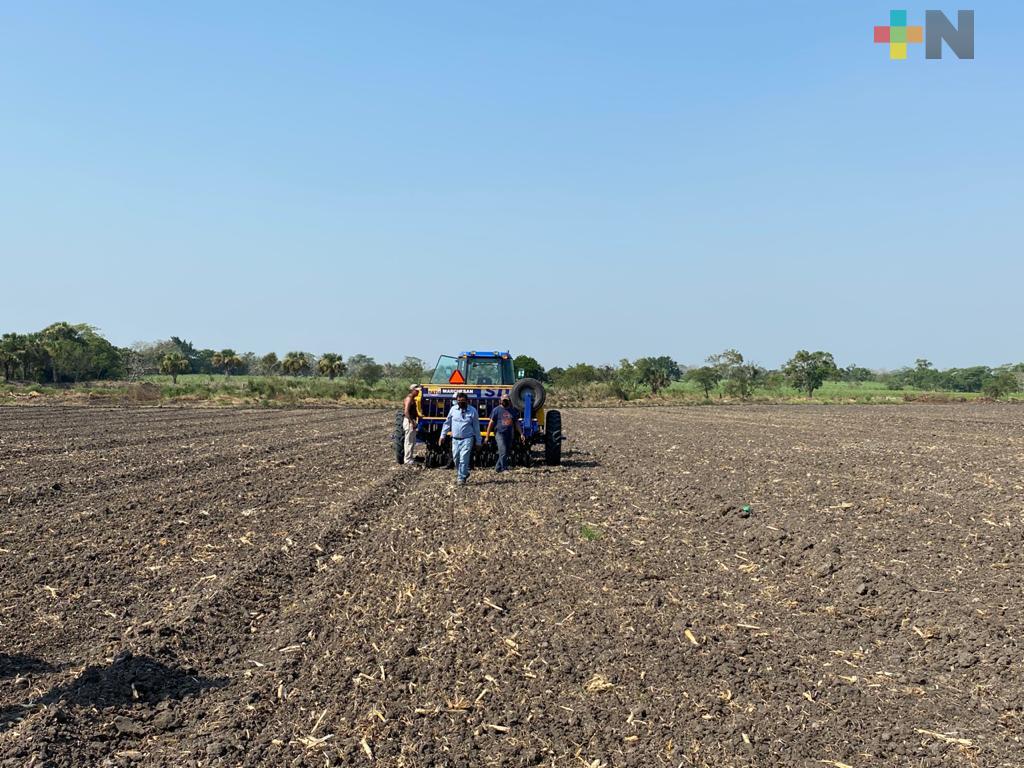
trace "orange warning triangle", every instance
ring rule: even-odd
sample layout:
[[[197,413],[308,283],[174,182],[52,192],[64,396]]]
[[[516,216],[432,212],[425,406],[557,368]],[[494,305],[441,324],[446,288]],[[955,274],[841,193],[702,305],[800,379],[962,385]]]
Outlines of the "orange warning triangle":
[[[449,379],[449,383],[463,385],[461,384],[465,384],[465,379],[463,375],[460,370],[456,369],[451,375]]]

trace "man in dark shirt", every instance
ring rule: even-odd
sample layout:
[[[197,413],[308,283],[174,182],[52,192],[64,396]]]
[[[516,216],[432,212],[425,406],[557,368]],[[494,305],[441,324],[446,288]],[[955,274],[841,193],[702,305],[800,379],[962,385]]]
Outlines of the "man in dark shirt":
[[[509,395],[505,393],[500,400],[501,404],[493,409],[489,414],[490,420],[489,431],[493,433],[498,448],[498,459],[494,470],[501,472],[508,469],[508,456],[516,436],[522,441],[523,437],[518,421],[519,413],[512,407]]]

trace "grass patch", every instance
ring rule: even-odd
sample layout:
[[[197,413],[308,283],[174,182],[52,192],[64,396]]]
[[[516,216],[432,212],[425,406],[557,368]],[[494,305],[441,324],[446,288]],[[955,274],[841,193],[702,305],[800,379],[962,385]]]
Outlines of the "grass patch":
[[[272,376],[181,374],[176,383],[167,375],[149,376],[140,381],[98,381],[59,386],[21,383],[0,383],[0,403],[22,402],[43,396],[77,400],[102,401],[124,401],[142,404],[168,402],[265,407],[285,407],[321,403],[342,403],[349,406],[380,407],[397,407],[407,392],[406,383],[382,380],[372,385],[344,378]],[[677,381],[654,397],[645,387],[624,401],[609,384],[597,382],[576,387],[548,387],[550,407],[597,406],[719,405],[744,402],[767,404],[892,404],[913,402],[952,403],[985,399],[982,394],[923,390],[911,388],[892,389],[880,382],[827,382],[810,397],[786,385],[756,389],[747,402],[729,397],[718,386],[707,399],[702,389],[691,382]],[[1003,399],[1017,402],[1024,401],[1024,391]]]
[[[602,535],[602,530],[585,522],[580,524],[580,535],[583,540],[592,542],[600,539]]]

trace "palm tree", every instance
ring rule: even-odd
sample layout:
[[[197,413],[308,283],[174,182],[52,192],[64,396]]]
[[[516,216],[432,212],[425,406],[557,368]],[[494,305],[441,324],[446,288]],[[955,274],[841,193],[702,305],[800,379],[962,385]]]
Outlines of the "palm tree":
[[[46,369],[50,363],[50,355],[43,342],[40,333],[33,333],[24,335],[16,335],[19,337],[15,353],[18,358],[22,368],[22,378],[26,380],[33,379],[38,380],[45,376]]]
[[[0,341],[0,363],[3,367],[5,381],[10,381],[12,377],[12,373],[21,361],[20,354],[23,348],[22,338],[20,334],[12,333],[5,333]]]
[[[340,354],[332,353],[324,353],[320,358],[318,362],[318,367],[320,374],[329,376],[329,380],[334,380],[336,376],[342,375],[345,371],[345,365]]]
[[[188,372],[191,368],[189,361],[178,351],[172,351],[165,355],[160,364],[160,373],[167,375],[171,375],[173,383],[177,384],[177,376],[181,373]]]
[[[289,375],[298,375],[303,372],[308,371],[309,363],[305,354],[297,351],[288,352],[281,364],[282,370]]]
[[[225,349],[213,354],[211,361],[213,367],[223,369],[226,377],[231,375],[232,370],[237,370],[243,367],[244,361],[231,349]]]
[[[280,369],[281,364],[275,352],[270,352],[262,357],[260,360],[260,365],[263,375],[276,375]]]

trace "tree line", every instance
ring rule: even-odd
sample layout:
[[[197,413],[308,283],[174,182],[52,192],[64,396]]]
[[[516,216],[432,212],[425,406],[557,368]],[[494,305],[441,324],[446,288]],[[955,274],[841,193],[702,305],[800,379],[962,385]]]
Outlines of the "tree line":
[[[92,325],[60,322],[34,333],[4,333],[0,338],[0,362],[6,382],[15,380],[40,383],[71,383],[93,380],[140,379],[147,375],[160,374],[171,375],[174,381],[182,374],[276,376],[322,376],[332,379],[343,376],[371,386],[382,380],[421,380],[426,366],[423,361],[411,356],[398,363],[378,363],[369,355],[355,354],[345,360],[340,353],[328,352],[318,355],[302,351],[291,351],[280,358],[273,352],[261,356],[251,352],[237,352],[230,348],[218,350],[197,348],[190,342],[174,336],[167,340],[137,343],[125,349],[113,346]]]
[[[135,377],[157,372],[174,377],[186,373],[262,376],[283,375],[301,377],[323,376],[331,380],[343,377],[372,386],[383,380],[399,380],[418,381],[424,374],[426,364],[418,358],[407,355],[400,363],[378,363],[373,357],[362,354],[353,354],[346,360],[340,353],[326,352],[319,355],[299,350],[291,351],[279,357],[274,351],[260,356],[251,352],[239,353],[230,348],[221,350],[197,349],[189,342],[172,336],[170,340],[137,344],[125,352],[129,368],[135,369]]]
[[[365,354],[354,354],[346,359],[338,352],[316,354],[295,350],[284,355],[204,349],[178,337],[119,348],[109,343],[93,325],[57,322],[35,333],[4,333],[0,338],[0,361],[5,381],[48,382],[57,383],[109,379],[136,379],[159,373],[172,376],[175,383],[180,374],[323,377],[333,380],[340,376],[372,387],[380,381],[420,382],[431,371],[421,359],[409,356],[399,363],[379,363]],[[737,349],[729,349],[708,357],[701,366],[684,366],[667,356],[622,359],[617,366],[584,363],[546,369],[531,355],[515,356],[513,365],[520,374],[544,381],[559,389],[582,392],[588,385],[601,384],[606,395],[629,401],[649,393],[656,396],[679,381],[689,382],[710,398],[713,393],[743,399],[751,397],[758,389],[777,389],[786,384],[811,396],[827,381],[858,383],[878,382],[892,389],[914,388],[931,391],[974,392],[998,398],[1020,390],[1024,374],[1024,363],[993,368],[985,366],[939,370],[925,358],[897,371],[874,371],[854,364],[839,368],[830,352],[799,350],[780,368],[771,370],[745,359]]]
[[[608,394],[628,400],[648,392],[656,395],[676,381],[691,382],[709,399],[714,391],[720,395],[744,399],[750,398],[757,390],[776,390],[787,384],[810,397],[828,381],[852,383],[877,382],[893,390],[911,388],[932,391],[981,393],[991,397],[1002,397],[1021,390],[1024,383],[1024,363],[993,368],[986,366],[937,370],[927,359],[918,359],[913,366],[891,371],[874,371],[858,365],[838,366],[832,354],[824,351],[799,350],[778,369],[769,369],[748,360],[735,348],[708,357],[700,366],[684,366],[666,356],[621,360],[618,366],[596,366],[586,363],[578,363],[567,368],[555,367],[545,370],[535,359],[526,356],[514,358],[517,368],[558,388],[581,391],[588,385],[603,384]]]

